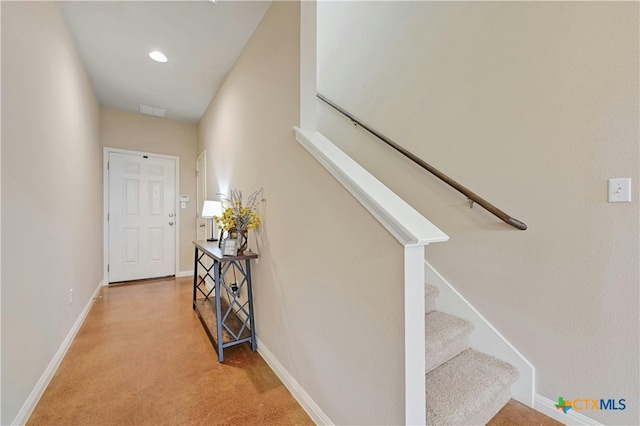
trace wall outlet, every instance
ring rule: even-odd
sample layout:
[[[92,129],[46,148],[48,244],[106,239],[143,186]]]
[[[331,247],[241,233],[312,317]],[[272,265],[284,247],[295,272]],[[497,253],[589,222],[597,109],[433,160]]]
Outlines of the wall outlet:
[[[73,303],[73,292],[74,292],[73,288],[70,289],[69,298],[69,304],[72,305]]]

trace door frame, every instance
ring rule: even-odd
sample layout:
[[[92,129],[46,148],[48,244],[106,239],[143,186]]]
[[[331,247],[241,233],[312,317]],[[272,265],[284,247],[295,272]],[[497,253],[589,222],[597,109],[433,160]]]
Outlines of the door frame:
[[[206,192],[207,183],[206,178],[207,180],[206,172],[207,168],[206,159],[206,149],[197,156],[196,163],[196,170],[197,174],[196,179],[196,218],[199,219],[202,212],[202,206],[199,204],[203,201],[207,199],[207,190]],[[198,165],[202,157],[204,161],[204,176],[203,187],[203,200],[198,200],[198,184],[200,175],[200,170],[198,170]]]
[[[144,155],[171,160],[175,163],[175,195],[174,204],[176,217],[175,238],[175,256],[174,275],[177,276],[179,272],[180,248],[180,229],[181,223],[180,219],[179,198],[180,189],[179,182],[180,171],[179,169],[180,161],[178,156],[160,154],[156,153],[136,151],[109,147],[103,147],[103,285],[109,285],[109,274],[108,270],[109,258],[109,237],[107,216],[108,212],[109,198],[109,186],[108,163],[110,153],[117,153],[135,155]]]

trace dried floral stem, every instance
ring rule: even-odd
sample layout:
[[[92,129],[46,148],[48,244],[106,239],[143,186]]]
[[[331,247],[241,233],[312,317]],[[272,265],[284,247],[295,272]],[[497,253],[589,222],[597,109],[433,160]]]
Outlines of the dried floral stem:
[[[240,230],[248,230],[257,228],[261,221],[257,213],[257,207],[264,199],[257,200],[262,194],[263,188],[252,193],[249,197],[246,205],[243,205],[243,195],[241,190],[235,189],[231,190],[229,198],[223,198],[223,205],[226,204],[222,217],[213,217],[218,223],[218,229],[230,230],[234,228]]]

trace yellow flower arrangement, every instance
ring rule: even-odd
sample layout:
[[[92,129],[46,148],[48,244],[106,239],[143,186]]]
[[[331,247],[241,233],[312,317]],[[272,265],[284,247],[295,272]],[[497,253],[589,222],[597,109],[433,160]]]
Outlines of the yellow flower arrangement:
[[[257,199],[262,193],[262,188],[252,193],[248,200],[246,205],[243,205],[242,195],[242,191],[233,189],[229,197],[223,200],[223,205],[226,204],[226,206],[221,217],[213,216],[218,224],[218,228],[228,231],[232,229],[243,230],[249,230],[257,228],[261,222],[260,218],[256,211],[259,204],[262,200]]]

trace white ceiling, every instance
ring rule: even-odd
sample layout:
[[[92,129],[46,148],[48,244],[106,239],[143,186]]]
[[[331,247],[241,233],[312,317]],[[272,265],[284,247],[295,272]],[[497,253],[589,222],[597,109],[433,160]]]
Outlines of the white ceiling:
[[[238,1],[220,0],[215,4],[205,0],[194,1],[61,1],[61,9],[89,75],[100,104],[105,107],[138,113],[140,104],[166,110],[166,118],[191,122],[199,120],[270,5],[272,1]],[[160,50],[169,58],[167,63],[158,63],[149,58],[148,53],[153,50]]]

